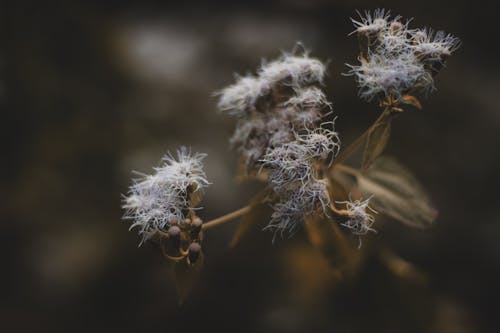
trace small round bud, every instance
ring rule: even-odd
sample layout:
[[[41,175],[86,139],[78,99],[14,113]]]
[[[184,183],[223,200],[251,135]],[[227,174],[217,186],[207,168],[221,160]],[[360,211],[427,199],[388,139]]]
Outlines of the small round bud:
[[[170,225],[177,225],[178,223],[178,218],[175,216],[171,216],[168,221]]]
[[[167,232],[172,242],[172,247],[175,249],[179,249],[180,245],[180,239],[181,229],[177,226],[171,226],[168,230]]]
[[[181,230],[178,226],[171,226],[168,230],[167,232],[169,236],[175,238],[180,236]]]
[[[192,221],[192,226],[195,228],[201,227],[203,223],[203,222],[199,217],[195,217]]]
[[[190,233],[192,240],[201,239],[201,233],[203,221],[198,217],[195,217],[192,221],[191,225],[191,229]]]
[[[187,224],[186,225],[191,223],[191,219],[189,218],[187,218],[183,220],[183,224]]]
[[[192,243],[191,243],[188,249],[188,255],[190,263],[195,263],[198,259],[200,255],[201,251],[201,245],[198,243],[194,242]]]

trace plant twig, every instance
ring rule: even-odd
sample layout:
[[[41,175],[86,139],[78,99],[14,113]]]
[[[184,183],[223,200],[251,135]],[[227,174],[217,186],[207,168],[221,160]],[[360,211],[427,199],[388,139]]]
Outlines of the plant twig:
[[[202,225],[202,230],[206,230],[225,223],[235,219],[244,215],[250,212],[252,208],[250,204],[239,209],[227,214],[207,222]]]
[[[338,164],[342,162],[352,154],[367,138],[369,134],[378,123],[385,115],[388,110],[390,109],[386,108],[383,111],[375,121],[367,130],[353,142],[343,150],[340,153],[335,159],[332,165],[332,168]]]

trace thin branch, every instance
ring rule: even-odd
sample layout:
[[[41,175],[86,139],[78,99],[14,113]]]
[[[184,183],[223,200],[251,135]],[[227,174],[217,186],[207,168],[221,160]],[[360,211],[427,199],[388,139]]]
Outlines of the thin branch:
[[[251,205],[247,205],[237,210],[217,218],[207,222],[202,225],[202,230],[206,230],[225,223],[235,219],[244,215],[250,212],[252,208],[252,206]]]
[[[370,127],[360,136],[353,142],[343,150],[340,153],[335,159],[332,165],[332,168],[338,164],[342,162],[352,154],[367,138],[369,134],[382,118],[385,116],[386,112],[388,112],[388,108],[385,108],[384,110]]]

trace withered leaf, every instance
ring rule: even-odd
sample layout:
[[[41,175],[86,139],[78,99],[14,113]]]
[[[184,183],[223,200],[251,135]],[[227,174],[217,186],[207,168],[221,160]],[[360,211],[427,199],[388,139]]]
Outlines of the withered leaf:
[[[183,260],[178,262],[172,263],[173,267],[173,276],[175,285],[178,293],[179,301],[179,305],[182,305],[192,289],[201,270],[203,265],[203,255],[201,255],[194,265],[188,265],[187,260]]]
[[[196,189],[190,194],[189,199],[190,208],[191,207],[196,207],[200,202],[203,196],[203,191],[199,190],[200,189]]]
[[[389,109],[386,109],[378,120],[374,124],[369,130],[367,135],[365,147],[363,155],[362,168],[364,170],[368,169],[370,166],[384,150],[389,140],[391,131],[392,113]]]
[[[371,206],[376,210],[410,226],[423,228],[431,225],[437,217],[437,211],[430,206],[428,198],[422,187],[410,171],[397,162],[395,159],[387,157],[380,158],[366,171],[357,175],[358,186],[365,196],[374,195],[370,202]]]
[[[422,106],[420,102],[415,96],[410,95],[406,95],[401,98],[401,99],[405,104],[409,104],[415,107],[420,110],[422,109]]]
[[[329,183],[328,190],[331,200],[336,201],[345,201],[349,199],[349,194],[346,189],[344,185],[333,175],[329,177],[328,178]]]
[[[240,241],[244,235],[248,232],[255,226],[269,219],[269,209],[268,205],[263,202],[264,199],[269,192],[265,191],[253,198],[249,204],[250,208],[250,212],[246,214],[241,217],[237,228],[233,235],[231,240],[228,247],[235,247]]]
[[[318,211],[317,213],[308,217],[305,224],[306,232],[309,240],[314,247],[318,249],[327,260],[331,266],[342,271],[348,271],[355,267],[359,260],[360,253],[352,246],[341,231],[337,223]]]

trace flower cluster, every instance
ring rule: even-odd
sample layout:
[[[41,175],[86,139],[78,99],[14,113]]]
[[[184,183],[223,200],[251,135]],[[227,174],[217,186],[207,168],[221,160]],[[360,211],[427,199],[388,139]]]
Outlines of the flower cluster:
[[[272,199],[274,211],[267,229],[292,232],[304,219],[305,215],[311,213],[319,207],[326,208],[330,201],[327,189],[327,182],[319,177],[316,161],[325,161],[334,157],[340,147],[337,134],[333,128],[333,122],[321,124],[321,120],[331,112],[331,105],[318,85],[322,83],[326,68],[319,60],[310,58],[305,51],[301,56],[285,53],[278,60],[263,64],[256,75],[237,78],[237,82],[219,92],[220,96],[218,106],[221,111],[237,117],[239,120],[234,134],[230,141],[240,152],[247,171],[266,171],[268,175],[268,182],[274,193]],[[330,124],[332,129],[325,128]]]
[[[202,161],[206,155],[198,153],[192,154],[183,146],[177,153],[177,159],[169,154],[165,155],[162,160],[163,164],[159,167],[154,168],[155,173],[151,175],[144,175],[139,179],[135,179],[130,187],[128,195],[124,196],[122,208],[126,209],[124,218],[134,221],[130,228],[138,227],[142,240],[140,244],[149,239],[158,231],[166,232],[170,227],[190,222],[187,216],[194,211],[194,198],[203,191],[205,187],[209,184],[204,173]]]
[[[277,147],[294,139],[294,133],[315,127],[325,114],[324,110],[330,110],[331,106],[322,91],[314,85],[321,84],[325,74],[325,67],[318,59],[310,58],[306,52],[300,56],[285,53],[278,60],[263,64],[256,74],[237,78],[236,83],[218,92],[219,97],[218,110],[239,118],[236,130],[230,140],[233,147],[237,148],[241,155],[247,171],[253,169],[269,147]]]
[[[351,69],[349,73],[355,76],[360,88],[359,97],[369,101],[376,97],[391,95],[397,98],[414,90],[428,92],[434,88],[434,77],[443,66],[447,57],[459,47],[459,39],[442,31],[434,32],[430,29],[412,29],[408,27],[410,21],[402,22],[400,15],[391,19],[389,12],[379,8],[372,13],[368,12],[360,16],[360,20],[353,20],[360,45],[360,65],[348,65]]]

